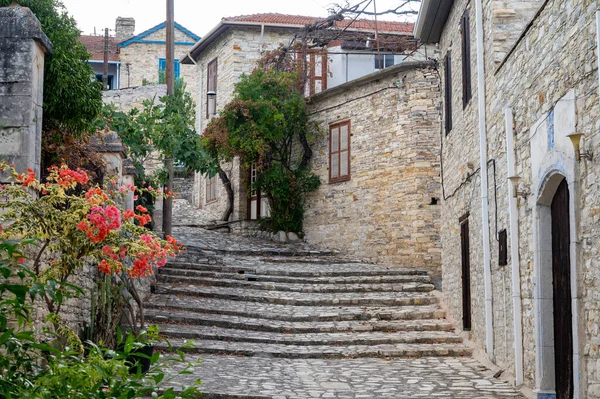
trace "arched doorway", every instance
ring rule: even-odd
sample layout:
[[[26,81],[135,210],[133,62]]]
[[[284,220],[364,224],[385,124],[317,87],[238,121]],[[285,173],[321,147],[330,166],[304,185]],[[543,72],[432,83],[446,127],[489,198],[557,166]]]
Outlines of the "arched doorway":
[[[563,174],[554,172],[547,175],[540,188],[534,219],[535,220],[534,239],[536,246],[534,257],[535,271],[534,275],[535,287],[534,300],[536,305],[536,390],[539,398],[573,399],[579,398],[573,377],[578,375],[577,327],[576,294],[574,283],[576,260],[573,256],[574,252],[574,209],[571,186]]]
[[[555,193],[550,206],[551,210],[552,261],[553,315],[555,375],[555,387],[557,399],[573,399],[573,336],[571,298],[571,283],[570,234],[569,189],[566,179],[562,179]]]

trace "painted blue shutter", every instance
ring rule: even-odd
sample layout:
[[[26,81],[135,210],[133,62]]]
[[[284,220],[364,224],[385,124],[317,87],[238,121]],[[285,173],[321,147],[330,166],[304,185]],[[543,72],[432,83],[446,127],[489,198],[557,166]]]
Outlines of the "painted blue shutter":
[[[166,71],[166,59],[164,58],[159,58],[159,76],[158,83],[165,83],[166,75],[165,77]]]
[[[174,63],[174,78],[177,79],[180,77],[180,64],[179,60],[175,60]]]

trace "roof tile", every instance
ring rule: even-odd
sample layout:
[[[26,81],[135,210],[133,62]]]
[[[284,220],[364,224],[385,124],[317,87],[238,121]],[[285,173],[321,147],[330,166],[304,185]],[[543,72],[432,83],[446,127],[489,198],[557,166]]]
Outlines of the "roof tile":
[[[223,22],[253,22],[271,24],[281,24],[302,26],[313,23],[324,18],[273,13],[243,15],[223,18]],[[377,21],[377,27],[380,32],[412,34],[414,24],[407,22],[385,21]],[[350,28],[358,30],[362,30],[375,31],[375,21],[371,20],[361,19],[351,23]],[[348,24],[348,20],[338,21],[336,23],[337,27],[344,28]]]
[[[103,61],[104,57],[104,36],[98,36],[82,35],[79,39],[82,44],[86,47],[88,51],[91,55],[89,60]],[[117,42],[115,37],[109,37],[109,61],[119,61],[120,58],[117,46]]]

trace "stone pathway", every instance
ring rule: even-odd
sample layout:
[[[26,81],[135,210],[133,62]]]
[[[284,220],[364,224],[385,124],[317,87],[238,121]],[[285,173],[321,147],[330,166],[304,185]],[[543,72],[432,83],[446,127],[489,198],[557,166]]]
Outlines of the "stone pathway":
[[[184,385],[200,377],[205,398],[273,399],[294,398],[417,398],[421,397],[478,398],[523,397],[503,380],[494,379],[491,372],[471,358],[472,349],[446,320],[430,278],[425,271],[368,264],[327,251],[318,251],[302,243],[283,245],[256,239],[232,236],[224,233],[183,226],[174,228],[174,235],[188,246],[186,253],[160,270],[153,293],[145,302],[147,321],[159,325],[162,333],[176,347],[186,350],[190,359],[203,359],[195,375],[186,376],[177,383]],[[193,339],[194,348],[184,344]]]

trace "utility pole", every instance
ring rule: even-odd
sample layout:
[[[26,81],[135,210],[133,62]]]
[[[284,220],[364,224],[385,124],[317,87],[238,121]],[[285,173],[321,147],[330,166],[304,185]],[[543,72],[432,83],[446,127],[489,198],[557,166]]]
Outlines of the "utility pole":
[[[109,90],[108,89],[108,67],[109,45],[109,29],[105,27],[104,46],[104,50],[103,77],[102,79],[103,83],[103,91]]]
[[[167,95],[170,96],[174,94],[174,0],[167,0],[166,13],[167,11],[166,24],[166,73]],[[165,166],[168,172],[168,181],[164,191],[170,195],[164,200],[163,209],[163,235],[172,235],[173,191],[174,167],[172,154],[169,154],[169,157],[165,158]]]

